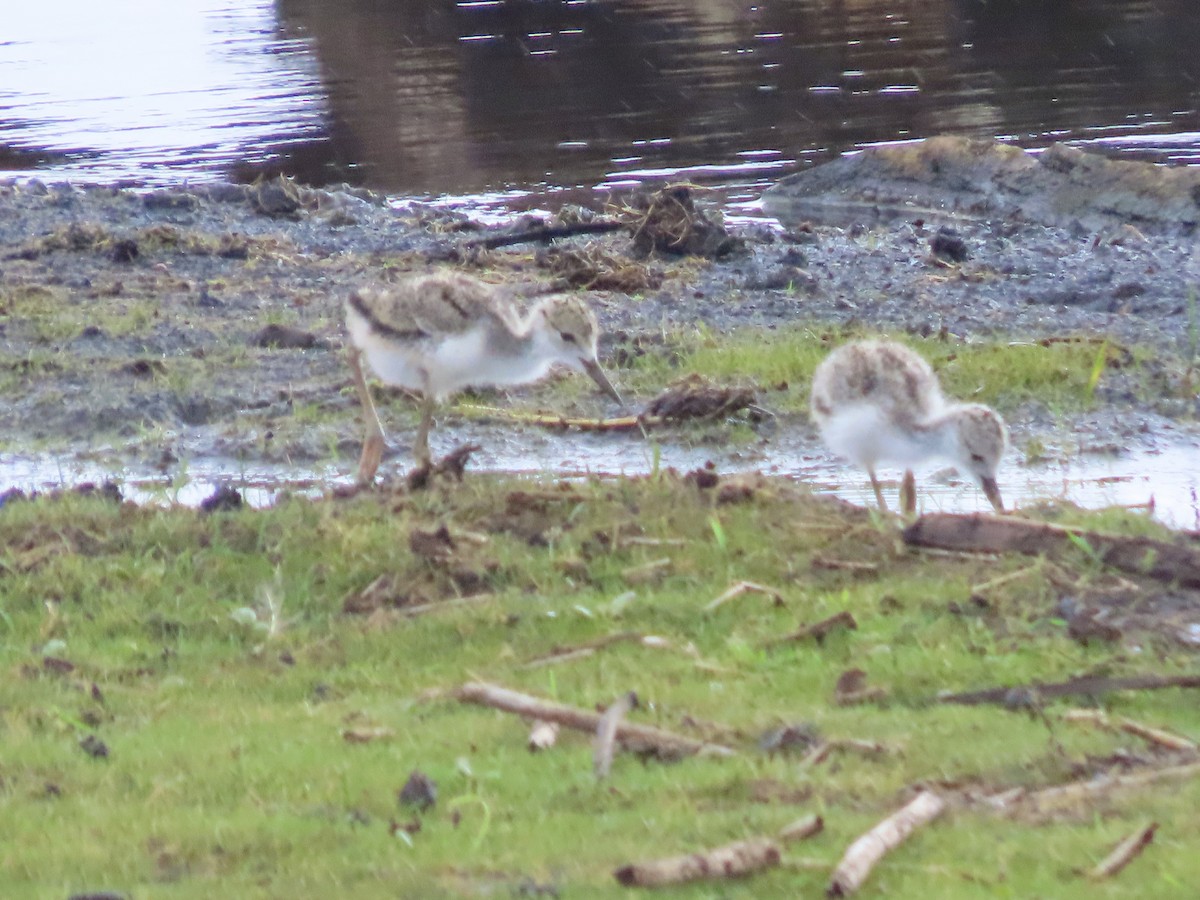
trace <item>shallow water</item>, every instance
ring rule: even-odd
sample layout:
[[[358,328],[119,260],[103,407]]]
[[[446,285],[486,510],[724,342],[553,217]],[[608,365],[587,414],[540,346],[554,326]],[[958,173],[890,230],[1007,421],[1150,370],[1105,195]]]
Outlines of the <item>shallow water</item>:
[[[522,193],[608,187],[669,176],[732,185],[734,198],[746,199],[783,173],[850,148],[944,132],[1004,137],[1031,147],[1063,140],[1108,142],[1116,151],[1200,163],[1200,5],[1191,0],[1084,0],[1056,3],[979,0],[763,0],[752,5],[708,0],[412,0],[388,4],[369,0],[111,0],[105,3],[62,0],[52,4],[8,3],[0,35],[0,171],[104,182],[125,179],[161,183],[285,172],[314,183],[349,181],[404,195],[474,195],[520,205]]]
[[[512,440],[494,441],[472,457],[470,471],[486,470],[560,478],[613,475],[646,475],[657,465],[685,472],[713,463],[721,474],[750,471],[792,478],[859,505],[874,506],[874,497],[864,474],[813,447],[783,441],[783,445],[714,453],[712,448],[660,442],[656,462],[654,445],[627,437],[581,434],[555,435],[525,430]],[[1067,502],[1091,509],[1119,506],[1137,509],[1172,527],[1200,530],[1200,435],[1150,449],[1138,449],[1116,454],[1085,454],[1029,465],[1009,455],[998,477],[1008,507],[1017,509],[1044,502]],[[42,491],[116,478],[126,498],[145,503],[198,505],[221,484],[237,488],[251,506],[268,506],[285,493],[316,496],[333,487],[353,483],[353,461],[317,466],[258,465],[221,458],[190,458],[185,472],[169,474],[127,463],[116,466],[101,461],[71,461],[45,456],[0,455],[0,487]],[[987,512],[992,509],[977,486],[946,469],[918,475],[918,499],[920,512]],[[887,496],[895,504],[897,484],[886,480],[900,473],[881,470]],[[400,477],[405,460],[384,463],[383,477]],[[466,427],[455,438],[468,441],[485,436]]]

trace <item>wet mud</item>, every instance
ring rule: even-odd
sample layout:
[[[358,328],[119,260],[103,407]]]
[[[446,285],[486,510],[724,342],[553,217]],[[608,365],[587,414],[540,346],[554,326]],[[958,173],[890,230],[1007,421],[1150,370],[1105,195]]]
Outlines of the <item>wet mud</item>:
[[[808,327],[817,332],[854,328],[946,337],[947,341],[1096,339],[1153,350],[1138,366],[1109,366],[1089,409],[1068,419],[1034,401],[1007,413],[1018,439],[1052,433],[1066,454],[1100,450],[1112,457],[1195,445],[1197,309],[1200,267],[1197,236],[1184,227],[1154,229],[1070,215],[1049,221],[1013,215],[960,216],[951,227],[929,215],[868,216],[838,224],[807,216],[745,218],[725,229],[716,199],[674,191],[660,195],[704,214],[695,247],[681,254],[633,227],[502,246],[506,231],[559,229],[615,213],[615,205],[527,214],[488,227],[460,213],[355,190],[311,190],[287,181],[153,191],[21,181],[0,184],[0,477],[10,485],[54,467],[69,481],[73,472],[110,472],[176,484],[187,472],[263,473],[310,482],[349,479],[359,447],[358,411],[344,357],[340,304],[352,286],[445,264],[468,269],[521,299],[582,285],[606,330],[600,356],[617,373],[642,354],[660,352],[664,330],[704,327],[717,336],[746,328]],[[470,442],[482,445],[472,465],[588,472],[653,465],[646,443],[634,434],[564,435],[449,416],[434,431],[436,453]],[[802,472],[827,464],[805,414],[750,420],[757,439],[741,446],[706,445],[703,432],[656,432],[661,462],[685,468],[710,457],[720,466]],[[403,398],[386,395],[391,472],[404,471],[411,416]],[[602,399],[583,394],[554,402],[556,414],[600,416],[616,413]],[[620,204],[645,216],[656,207],[650,195]],[[506,394],[484,390],[473,399],[503,405]],[[692,240],[682,219],[671,233]],[[807,384],[779,388],[806,393]]]

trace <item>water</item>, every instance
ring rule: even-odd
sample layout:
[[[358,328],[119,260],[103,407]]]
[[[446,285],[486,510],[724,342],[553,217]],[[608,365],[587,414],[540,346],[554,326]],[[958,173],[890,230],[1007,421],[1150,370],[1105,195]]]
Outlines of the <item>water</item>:
[[[1140,510],[1173,527],[1200,530],[1200,472],[1194,464],[1200,449],[1200,437],[1178,437],[1174,442],[1151,449],[1139,448],[1119,455],[1081,454],[1046,463],[1027,464],[1010,455],[1001,466],[998,480],[1009,508],[1060,500],[1089,508],[1119,506]],[[56,456],[0,455],[1,484],[32,492],[117,478],[126,498],[145,503],[198,505],[222,484],[237,488],[252,506],[268,506],[285,493],[312,496],[353,481],[354,461],[308,466],[249,463],[220,458],[189,459],[185,472],[163,473],[154,467],[99,461],[66,461]],[[650,445],[636,438],[583,434],[558,435],[523,429],[511,442],[496,439],[493,433],[472,461],[472,469],[568,478],[596,475],[646,475],[656,465]],[[863,506],[874,507],[874,496],[863,472],[786,439],[765,449],[728,450],[679,444],[664,438],[660,445],[658,465],[686,472],[713,462],[721,474],[752,471],[794,479]],[[918,503],[921,512],[991,512],[991,506],[973,483],[942,471],[926,471],[918,475]],[[897,485],[886,482],[890,473],[883,469],[885,492],[895,504]],[[455,440],[472,440],[471,426],[456,431]],[[385,477],[400,477],[394,464],[384,466]]]
[[[1115,151],[1186,163],[1200,163],[1200,9],[1195,0],[1075,0],[1071,3],[1006,0],[767,0],[756,5],[690,0],[341,0],[111,0],[102,4],[73,0],[36,4],[11,0],[0,25],[0,172],[104,182],[126,179],[155,184],[286,172],[313,183],[349,181],[404,195],[505,195],[599,189],[668,176],[724,184],[735,199],[749,197],[784,173],[847,149],[943,132],[1002,136],[1031,147],[1061,140],[1102,143]]]

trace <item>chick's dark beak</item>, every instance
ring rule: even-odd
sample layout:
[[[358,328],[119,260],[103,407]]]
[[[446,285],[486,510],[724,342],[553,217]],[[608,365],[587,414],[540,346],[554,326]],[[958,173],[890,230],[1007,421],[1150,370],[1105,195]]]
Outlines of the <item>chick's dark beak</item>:
[[[597,361],[593,359],[584,359],[580,361],[584,370],[599,387],[603,391],[615,400],[624,408],[626,405],[620,394],[612,384]]]
[[[985,495],[990,502],[997,513],[1003,514],[1005,511],[996,480],[988,476],[982,476],[980,480],[982,489]]]

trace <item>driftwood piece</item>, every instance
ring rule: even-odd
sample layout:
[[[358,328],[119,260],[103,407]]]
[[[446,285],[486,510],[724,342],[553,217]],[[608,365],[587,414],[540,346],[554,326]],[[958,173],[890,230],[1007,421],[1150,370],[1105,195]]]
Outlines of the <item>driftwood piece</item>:
[[[1144,849],[1151,843],[1159,826],[1152,822],[1122,840],[1114,850],[1090,872],[1090,878],[1094,880],[1104,880],[1116,875],[1141,854]]]
[[[832,631],[838,628],[845,628],[849,630],[857,630],[857,622],[849,611],[844,610],[825,619],[784,635],[764,641],[763,646],[767,647],[789,642],[813,638],[819,642]]]
[[[909,545],[959,551],[1000,553],[1015,552],[1031,555],[1042,555],[1074,545],[1084,545],[1104,563],[1124,571],[1187,587],[1200,587],[1200,550],[1187,543],[1172,543],[1145,537],[1119,536],[1008,517],[980,514],[933,513],[923,516],[903,531],[903,538]]]
[[[939,702],[972,705],[991,703],[1010,704],[1018,697],[1034,697],[1045,699],[1073,695],[1083,695],[1097,697],[1109,692],[1124,690],[1155,690],[1175,687],[1190,688],[1200,687],[1200,676],[1143,676],[1116,677],[1086,676],[1057,683],[1035,683],[1024,685],[991,688],[972,692],[942,694],[937,697]]]
[[[1141,738],[1151,743],[1173,751],[1196,752],[1198,748],[1197,744],[1190,739],[1125,718],[1112,719],[1102,711],[1087,709],[1074,709],[1064,712],[1063,719],[1070,722],[1090,724],[1106,730],[1118,730]]]
[[[601,716],[592,711],[544,700],[496,685],[482,682],[471,682],[461,686],[455,693],[459,701],[491,707],[532,719],[556,723],[565,727],[593,734],[597,731]],[[621,746],[633,752],[650,753],[663,758],[676,758],[697,754],[701,754],[729,757],[737,755],[737,751],[725,746],[692,739],[650,726],[621,721],[617,726],[616,739]]]
[[[823,818],[816,814],[810,814],[787,825],[779,832],[779,838],[786,842],[799,842],[814,836],[822,831],[824,827]]]
[[[779,864],[781,857],[780,847],[772,840],[764,837],[755,837],[698,853],[627,865],[614,871],[614,876],[619,883],[625,886],[656,887],[684,883],[697,880],[744,876]]]
[[[596,729],[593,752],[594,760],[594,772],[598,780],[604,780],[608,775],[612,766],[617,729],[630,711],[638,705],[637,693],[630,691],[613,702],[601,716]]]
[[[916,830],[937,818],[946,807],[946,801],[934,792],[922,791],[900,810],[882,821],[854,842],[848,849],[832,875],[826,894],[830,897],[845,897],[854,893],[864,884],[873,868],[886,854],[900,845]]]
[[[1008,810],[1031,806],[1035,811],[1048,811],[1086,801],[1103,794],[1130,787],[1143,787],[1162,781],[1186,780],[1200,776],[1200,762],[1186,764],[1123,775],[1108,776],[1069,783],[1032,792],[1007,805]]]

